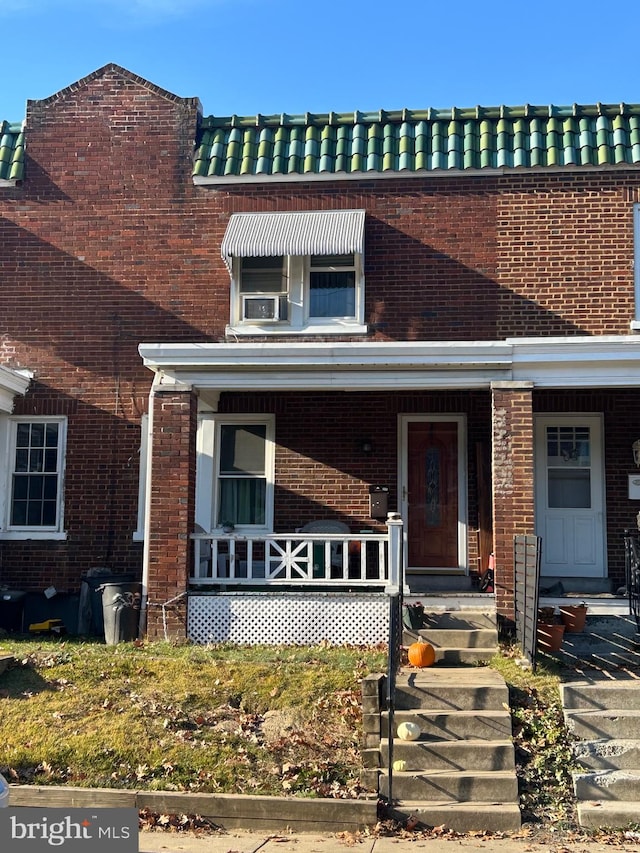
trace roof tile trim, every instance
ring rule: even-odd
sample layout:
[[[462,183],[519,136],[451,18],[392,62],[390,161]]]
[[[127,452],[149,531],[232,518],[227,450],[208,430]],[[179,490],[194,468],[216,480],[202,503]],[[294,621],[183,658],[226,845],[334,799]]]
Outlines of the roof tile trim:
[[[241,117],[208,117],[201,120],[196,147],[193,176],[207,183],[219,178],[227,179],[340,176],[520,168],[593,167],[640,164],[640,105],[636,104],[498,107],[442,110],[340,113]]]

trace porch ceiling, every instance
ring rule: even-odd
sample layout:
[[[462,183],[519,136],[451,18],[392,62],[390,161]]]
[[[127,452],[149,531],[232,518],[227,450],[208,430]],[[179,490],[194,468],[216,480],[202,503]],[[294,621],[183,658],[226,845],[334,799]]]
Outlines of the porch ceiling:
[[[391,342],[299,343],[249,343],[141,344],[138,349],[146,367],[159,374],[161,382],[180,382],[202,388],[222,390],[264,390],[266,381],[273,390],[388,390],[415,388],[488,388],[494,382],[509,381],[532,383],[537,387],[640,387],[640,337],[626,336],[509,339],[502,341],[440,342],[411,341]]]

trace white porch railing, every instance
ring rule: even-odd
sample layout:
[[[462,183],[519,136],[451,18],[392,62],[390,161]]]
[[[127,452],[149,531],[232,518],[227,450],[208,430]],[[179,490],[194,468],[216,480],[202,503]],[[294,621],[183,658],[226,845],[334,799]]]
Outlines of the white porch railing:
[[[194,563],[190,581],[191,585],[245,585],[260,586],[283,585],[318,585],[323,588],[366,587],[387,587],[390,579],[396,578],[399,549],[392,544],[399,534],[397,521],[389,524],[386,534],[360,533],[355,534],[311,533],[274,534],[249,536],[235,535],[193,534],[194,548]]]

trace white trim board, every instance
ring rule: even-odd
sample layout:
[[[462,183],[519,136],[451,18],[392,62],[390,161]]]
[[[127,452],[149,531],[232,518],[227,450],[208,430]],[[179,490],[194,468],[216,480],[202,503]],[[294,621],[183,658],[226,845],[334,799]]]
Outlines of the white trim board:
[[[507,339],[503,341],[439,342],[312,342],[161,344],[140,344],[139,351],[146,367],[159,374],[160,384],[177,381],[193,386],[223,390],[262,390],[267,380],[272,389],[303,390],[392,390],[400,388],[489,388],[492,383],[506,381],[531,382],[535,387],[554,388],[640,388],[640,336],[622,336]]]

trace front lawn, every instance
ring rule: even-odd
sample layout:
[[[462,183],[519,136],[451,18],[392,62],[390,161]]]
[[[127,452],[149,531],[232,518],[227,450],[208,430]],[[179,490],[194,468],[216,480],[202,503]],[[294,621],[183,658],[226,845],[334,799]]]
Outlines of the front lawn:
[[[105,645],[97,643],[55,639],[25,640],[5,639],[0,642],[0,652],[13,655],[18,663],[0,676],[0,770],[10,782],[181,791],[351,797],[359,795],[361,725],[360,680],[366,674],[386,669],[386,650],[337,647],[289,647],[175,646],[165,643]]]

